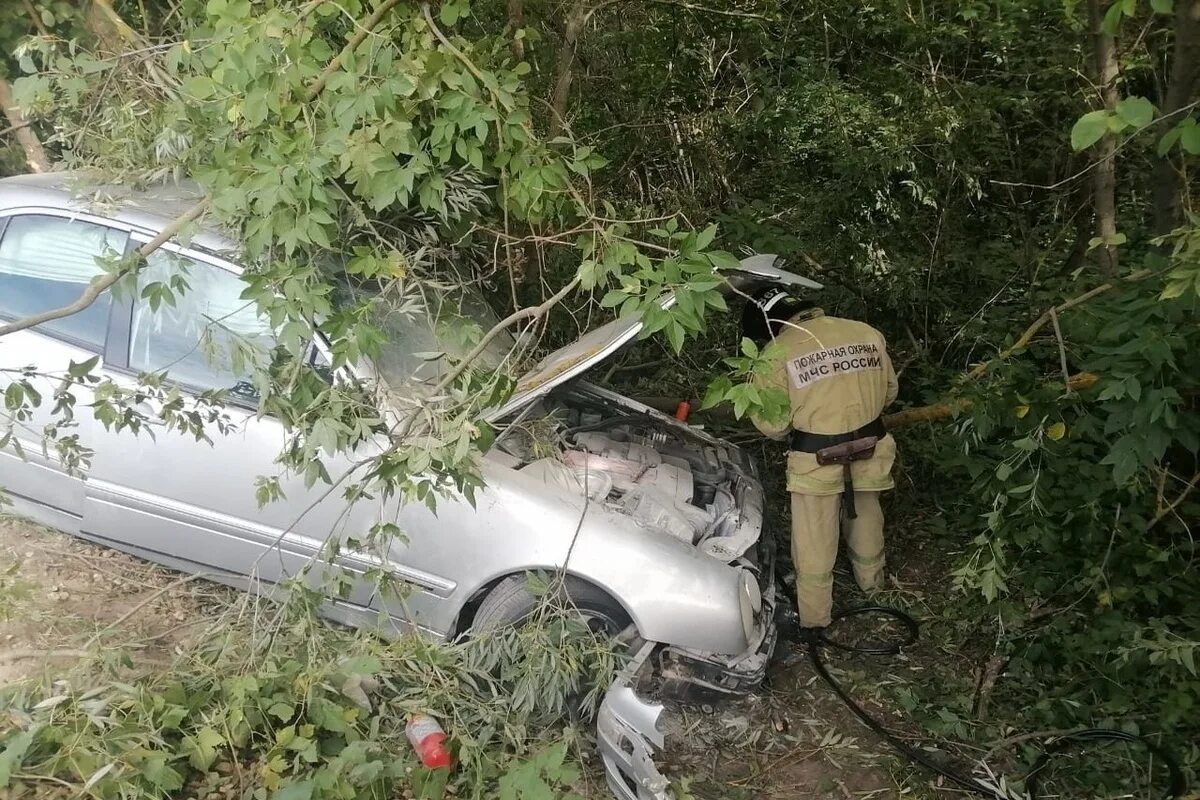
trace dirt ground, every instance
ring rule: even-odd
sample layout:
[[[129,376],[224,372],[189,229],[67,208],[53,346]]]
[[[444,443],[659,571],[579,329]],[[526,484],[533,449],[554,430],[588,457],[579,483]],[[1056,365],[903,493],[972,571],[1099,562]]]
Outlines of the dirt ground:
[[[231,590],[200,580],[194,580],[127,555],[9,517],[0,517],[0,685],[40,673],[52,676],[86,651],[118,643],[140,667],[169,662],[175,648],[235,597]],[[931,797],[928,780],[905,768],[859,724],[819,680],[806,659],[775,662],[763,690],[743,700],[712,706],[672,707],[669,726],[670,751],[659,760],[666,773],[681,780],[695,799],[780,800],[784,798],[844,798],[848,800]],[[835,667],[853,667],[842,658]]]
[[[195,626],[212,617],[204,611],[230,597],[225,588],[185,577],[133,557],[9,517],[0,517],[0,685],[55,669],[85,652],[117,639],[138,663],[164,662]]]

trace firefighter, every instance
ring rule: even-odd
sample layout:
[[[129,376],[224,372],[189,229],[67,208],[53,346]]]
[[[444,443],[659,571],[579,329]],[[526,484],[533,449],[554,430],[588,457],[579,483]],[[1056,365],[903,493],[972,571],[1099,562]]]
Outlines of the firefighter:
[[[788,441],[787,488],[791,495],[792,549],[800,625],[810,634],[831,623],[833,571],[841,531],[845,534],[849,557],[858,586],[869,592],[880,584],[884,566],[883,518],[879,493],[894,487],[890,473],[896,454],[895,440],[885,432],[880,412],[897,397],[898,382],[882,334],[863,322],[826,316],[821,309],[794,298],[778,287],[758,292],[747,305],[742,318],[742,334],[762,346],[773,340],[778,346],[771,375],[758,380],[759,385],[786,389],[791,404],[784,420],[752,420],[765,436]]]

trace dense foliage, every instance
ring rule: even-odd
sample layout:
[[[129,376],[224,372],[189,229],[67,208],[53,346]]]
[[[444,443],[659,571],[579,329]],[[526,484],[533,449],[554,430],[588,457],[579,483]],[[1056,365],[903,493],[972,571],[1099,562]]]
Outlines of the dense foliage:
[[[976,666],[966,679],[949,663],[945,683],[930,684],[921,703],[933,729],[988,741],[1016,732],[1106,723],[1168,736],[1195,765],[1199,625],[1194,524],[1197,515],[1198,374],[1196,218],[1163,200],[1164,171],[1187,196],[1187,168],[1197,150],[1194,15],[1192,3],[1104,3],[1096,26],[1085,3],[1048,2],[740,4],[682,12],[665,5],[613,5],[581,42],[572,126],[616,166],[603,173],[613,190],[652,206],[720,220],[726,246],[780,252],[830,286],[820,300],[829,310],[866,319],[888,333],[902,372],[902,402],[946,402],[957,420],[901,429],[904,464],[893,514],[894,548],[928,532],[952,555],[957,591],[937,603],[946,618],[931,630]],[[715,355],[730,355],[737,338],[724,329],[702,344],[712,348],[680,363],[679,392],[696,391]],[[1105,107],[1095,65],[1096,31],[1114,36],[1118,65],[1116,103]],[[1095,177],[1105,163],[1115,165],[1116,236],[1099,234]],[[1102,256],[1111,244],[1120,260],[1115,274]],[[1118,767],[1107,777],[1118,785],[1130,776]],[[1079,780],[1100,780],[1083,768]]]
[[[0,787],[49,792],[73,783],[98,800],[221,794],[280,800],[394,797],[400,786],[412,798],[435,800],[450,792],[461,797],[527,798],[553,796],[578,800],[577,733],[565,720],[564,711],[595,707],[594,687],[606,687],[618,662],[610,644],[594,639],[574,617],[551,605],[539,624],[493,632],[452,647],[413,636],[391,642],[331,628],[314,620],[316,595],[297,596],[281,609],[246,595],[213,619],[195,645],[184,648],[169,668],[137,678],[123,650],[87,661],[48,692],[36,682],[0,687],[6,715],[0,722]],[[417,714],[436,714],[454,733],[455,770],[422,767],[405,736],[406,722]]]
[[[91,13],[77,19],[61,3],[31,0],[43,23],[0,20],[18,55],[6,68],[42,137],[57,158],[134,180],[190,171],[214,194],[216,215],[243,231],[252,258],[269,253],[248,297],[295,330],[293,357],[336,278],[307,256],[332,246],[346,250],[347,273],[383,285],[388,303],[443,280],[485,280],[504,311],[539,309],[522,319],[549,346],[575,337],[579,319],[605,308],[651,313],[648,327],[665,333],[627,358],[662,368],[630,390],[696,396],[737,342],[713,292],[728,251],[777,251],[827,284],[825,308],[867,320],[889,334],[907,405],[946,401],[955,419],[906,428],[892,543],[931,534],[952,558],[957,593],[946,596],[941,634],[978,665],[978,679],[931,686],[920,707],[957,707],[928,721],[987,741],[1019,731],[1121,723],[1183,743],[1200,741],[1195,520],[1200,518],[1200,325],[1200,219],[1191,213],[1189,171],[1200,148],[1197,7],[1193,0],[973,0],[683,3],[606,0],[446,3],[431,11],[400,3],[362,47],[322,81],[323,70],[371,7],[360,3],[117,3],[137,38],[113,41]],[[426,437],[416,448],[403,435],[387,458],[366,468],[372,481],[429,495],[406,477],[431,464],[469,488],[472,420],[483,405],[512,388],[503,376],[465,364],[409,421]],[[304,369],[261,371],[262,394],[297,422],[297,441],[285,464],[306,465],[321,451],[352,446],[371,405],[320,387],[297,393]],[[330,324],[338,359],[371,349],[378,332],[353,308]],[[755,400],[739,385],[758,353],[745,353],[715,393],[745,408]],[[667,317],[648,304],[663,286],[687,285],[688,302]],[[1200,754],[1182,749],[1193,770]]]

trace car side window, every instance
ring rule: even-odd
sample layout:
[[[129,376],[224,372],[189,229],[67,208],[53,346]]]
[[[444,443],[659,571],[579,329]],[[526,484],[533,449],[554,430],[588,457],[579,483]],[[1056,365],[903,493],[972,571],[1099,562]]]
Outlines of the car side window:
[[[0,239],[0,318],[14,320],[65,306],[77,300],[92,280],[104,272],[98,259],[121,257],[129,234],[103,226],[70,218],[42,215],[20,215],[9,218]],[[86,309],[70,316],[42,323],[36,329],[68,340],[98,352],[103,349],[112,299],[110,292],[104,292]]]
[[[260,316],[253,301],[240,298],[246,284],[234,272],[163,249],[151,253],[140,275],[138,295],[134,301],[129,362],[131,368],[143,372],[166,371],[172,380],[199,390],[226,389],[231,399],[254,403],[259,397],[248,379],[255,364],[263,364],[270,356],[276,339],[267,320]]]

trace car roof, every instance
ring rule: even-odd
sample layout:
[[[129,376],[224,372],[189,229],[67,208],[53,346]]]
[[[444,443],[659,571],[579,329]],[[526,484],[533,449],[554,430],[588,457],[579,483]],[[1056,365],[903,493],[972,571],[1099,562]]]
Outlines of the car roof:
[[[204,196],[200,186],[191,180],[156,184],[140,189],[100,182],[83,172],[64,171],[39,174],[26,174],[0,179],[0,210],[16,208],[47,208],[81,212],[105,218],[153,233],[161,231],[166,225],[189,209]],[[202,224],[190,232],[188,244],[213,252],[237,251],[236,243],[214,226]]]

